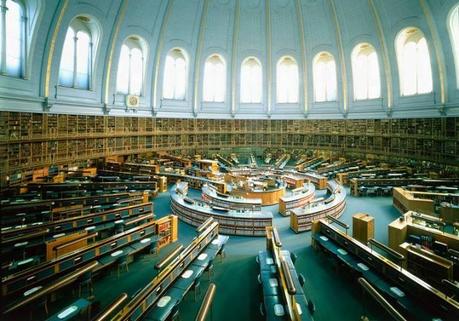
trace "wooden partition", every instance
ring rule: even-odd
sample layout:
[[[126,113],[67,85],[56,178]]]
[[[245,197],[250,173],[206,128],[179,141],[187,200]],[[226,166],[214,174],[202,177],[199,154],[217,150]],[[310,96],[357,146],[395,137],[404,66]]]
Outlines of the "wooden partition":
[[[416,198],[412,192],[400,187],[393,187],[393,204],[396,209],[402,214],[406,213],[408,211],[414,211],[423,213],[431,215],[435,214],[434,202],[430,199],[424,199]]]
[[[285,187],[280,187],[280,188],[264,191],[253,191],[239,190],[234,190],[232,191],[232,195],[233,195],[249,199],[260,199],[262,200],[262,204],[263,206],[267,206],[277,204],[279,203],[279,199],[285,194]]]
[[[401,217],[404,219],[397,219],[390,223],[388,227],[388,239],[389,247],[395,250],[399,250],[399,245],[405,242],[409,234],[420,236],[430,236],[435,240],[447,244],[451,249],[459,250],[459,237],[455,235],[449,233],[445,233],[439,230],[419,225],[414,223],[411,214],[413,212],[408,212]]]
[[[46,246],[46,260],[48,261],[70,252],[77,250],[84,247],[88,244],[88,239],[85,237],[88,236],[88,232],[86,230],[67,235],[45,242]],[[63,245],[68,245],[62,248],[58,248]]]

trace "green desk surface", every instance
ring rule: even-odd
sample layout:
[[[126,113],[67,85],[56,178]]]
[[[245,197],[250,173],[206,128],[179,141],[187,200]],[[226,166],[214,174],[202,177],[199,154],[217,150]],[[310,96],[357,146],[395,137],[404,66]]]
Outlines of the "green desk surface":
[[[207,267],[206,265],[196,264],[197,263],[192,263],[190,266],[194,271],[195,269],[196,275],[195,279],[201,277]]]
[[[80,298],[72,304],[68,306],[54,315],[47,319],[47,321],[54,321],[71,320],[79,314],[91,304],[88,300]]]
[[[177,279],[173,284],[173,287],[185,290],[186,293],[189,290],[193,283],[195,279],[196,275],[196,269],[193,270],[193,267],[190,265]],[[184,278],[183,275],[189,271],[192,271],[192,273],[188,278]]]
[[[215,258],[208,254],[212,254],[205,251],[202,252],[202,253],[198,255],[198,257],[194,260],[192,264],[198,266],[207,267],[211,259],[213,259]]]
[[[288,320],[287,313],[287,312],[283,303],[281,299],[277,296],[264,296],[264,311],[266,318],[267,321],[286,320]]]
[[[175,305],[180,301],[176,298],[171,296],[166,293],[166,294],[161,297],[155,304],[145,318],[145,320],[154,321],[163,321],[167,319],[172,311]],[[163,304],[166,297],[168,298],[168,302],[164,305]]]
[[[229,236],[223,235],[219,235],[213,240],[212,240],[211,244],[208,245],[208,248],[217,248],[218,250],[222,249],[220,248],[225,245],[229,239]]]
[[[258,256],[258,262],[260,267],[260,271],[269,271],[273,273],[276,273],[277,270],[275,264],[274,265],[274,260],[270,253],[269,253],[265,251],[259,251]]]
[[[418,302],[415,302],[412,297],[404,296],[400,297],[390,289],[399,285],[388,282],[369,267],[367,266],[357,257],[344,251],[341,247],[321,234],[317,233],[314,237],[316,241],[318,241],[321,246],[331,253],[336,256],[338,260],[342,262],[351,269],[357,272],[365,278],[370,283],[386,295],[390,297],[395,301],[397,306],[412,314],[416,320],[433,320],[439,316],[433,315]],[[366,269],[361,268],[366,266]]]
[[[279,287],[279,280],[277,279],[277,275],[272,273],[269,271],[261,271],[260,274],[261,284],[262,282],[263,294],[266,296],[276,296],[280,294]]]

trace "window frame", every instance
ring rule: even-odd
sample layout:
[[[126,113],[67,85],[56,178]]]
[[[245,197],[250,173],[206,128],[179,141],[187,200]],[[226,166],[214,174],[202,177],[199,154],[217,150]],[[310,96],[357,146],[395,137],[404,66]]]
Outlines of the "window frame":
[[[298,104],[300,100],[300,80],[299,67],[297,62],[295,58],[291,56],[287,55],[279,58],[276,67],[276,104]],[[285,60],[292,60],[292,65],[295,69],[296,79],[295,89],[296,95],[292,98],[297,98],[292,100],[291,94],[292,92],[287,89],[285,94],[286,98],[285,101],[280,99],[280,84],[281,78],[280,80],[281,70],[280,70]]]
[[[247,56],[242,62],[240,66],[240,72],[239,79],[240,83],[239,88],[239,102],[242,104],[256,105],[257,104],[263,104],[263,98],[264,94],[263,87],[264,81],[263,76],[264,78],[263,71],[263,66],[261,62],[257,57],[253,56]],[[244,84],[243,75],[243,73],[244,65],[248,63],[250,60],[254,60],[259,67],[260,71],[260,76],[259,74],[260,80],[260,99],[255,101],[254,96],[250,97],[249,101],[247,101],[243,100],[243,93],[242,88]],[[251,86],[253,87],[253,83]]]
[[[227,65],[225,60],[222,55],[217,53],[213,53],[206,58],[204,62],[203,72],[202,93],[202,102],[208,104],[222,104],[226,102],[227,94]],[[217,58],[221,64],[223,68],[223,74],[219,76],[221,81],[222,81],[224,90],[222,100],[218,100],[214,97],[218,96],[215,88],[212,97],[213,95],[213,100],[206,100],[206,90],[207,77],[206,79],[207,73],[207,68],[209,60],[213,58]]]
[[[337,65],[336,60],[333,54],[328,51],[321,51],[316,54],[313,59],[312,69],[313,77],[313,93],[314,103],[318,104],[329,103],[338,101],[338,84]],[[328,97],[330,91],[326,83],[325,88],[325,100],[318,100],[317,95],[316,83],[317,81],[316,66],[320,61],[321,59],[325,59],[324,55],[328,56],[329,60],[333,62],[334,66],[334,76],[333,78],[335,97],[329,99]]]
[[[2,25],[0,37],[1,44],[0,45],[0,75],[20,79],[24,79],[26,72],[26,66],[27,48],[28,50],[27,41],[27,36],[28,30],[27,25],[27,19],[28,21],[26,6],[24,2],[20,0],[15,1],[9,0],[0,0],[0,24]],[[8,71],[7,56],[8,56],[6,26],[6,22],[8,10],[7,2],[15,3],[19,7],[20,13],[20,45],[20,52],[19,61],[18,74],[13,74]],[[4,50],[1,48],[5,48]]]
[[[126,38],[121,45],[120,50],[120,55],[118,61],[117,75],[116,84],[116,94],[121,95],[136,95],[143,98],[145,87],[145,83],[146,57],[146,53],[147,49],[144,40],[140,37],[136,35],[131,35]],[[141,84],[139,93],[133,91],[131,87],[132,85],[132,51],[135,49],[139,50],[141,54]],[[122,56],[121,54],[124,46],[128,49],[128,66],[127,70],[128,72],[127,87],[127,92],[121,91],[118,86],[118,75],[120,71],[121,60]]]
[[[61,56],[59,66],[58,81],[58,85],[61,87],[81,90],[92,91],[93,89],[93,75],[95,63],[95,44],[98,36],[96,31],[89,26],[89,22],[93,21],[93,19],[82,15],[80,15],[73,18],[67,28],[66,36],[70,27],[74,33],[74,42],[73,49],[74,53],[73,60],[73,72],[72,85],[70,86],[62,84],[61,75],[61,71],[62,55],[64,51],[65,41],[62,47]],[[78,57],[78,37],[77,35],[81,32],[87,34],[89,39],[88,66],[88,85],[86,88],[84,87],[77,86]]]
[[[353,97],[355,102],[374,100],[381,99],[382,97],[382,82],[381,67],[378,53],[373,45],[367,42],[363,42],[356,45],[353,49],[351,55],[352,78],[353,92]],[[378,82],[378,95],[375,97],[370,97],[371,88],[370,84],[373,77],[371,77],[370,71],[364,70],[368,73],[365,75],[367,79],[365,86],[366,92],[364,98],[359,98],[357,94],[357,89],[356,82],[358,77],[356,68],[357,64],[357,60],[362,53],[362,51],[369,51],[366,55],[366,59],[369,59],[370,55],[375,54],[377,71],[376,69],[377,75],[372,76],[377,76]],[[368,66],[368,60],[367,64]]]
[[[409,26],[399,31],[395,39],[396,58],[398,67],[400,97],[409,97],[433,94],[434,90],[433,69],[431,52],[427,38],[421,29],[417,27]],[[416,74],[409,76],[415,79],[415,89],[414,93],[406,93],[407,88],[407,84],[405,83],[407,76],[405,68],[404,59],[405,59],[404,55],[407,48],[406,48],[410,43],[414,43],[416,52],[416,62],[419,55],[419,43],[423,40],[425,41],[427,52],[423,52],[428,55],[428,60],[430,80],[430,90],[420,92],[419,84],[420,82],[419,76],[420,66],[417,61],[414,70],[411,70]]]
[[[175,101],[179,102],[187,100],[189,88],[188,80],[189,76],[189,60],[187,52],[183,49],[178,47],[174,47],[167,51],[164,61],[162,83],[162,88],[161,99],[167,101]],[[183,94],[183,98],[177,96],[177,86],[175,74],[174,77],[174,85],[172,89],[172,97],[165,97],[166,87],[166,80],[168,76],[167,74],[168,70],[168,58],[174,59],[174,70],[177,74],[176,68],[178,68],[176,64],[179,57],[174,58],[170,56],[174,51],[178,52],[183,58],[185,63],[184,82]]]

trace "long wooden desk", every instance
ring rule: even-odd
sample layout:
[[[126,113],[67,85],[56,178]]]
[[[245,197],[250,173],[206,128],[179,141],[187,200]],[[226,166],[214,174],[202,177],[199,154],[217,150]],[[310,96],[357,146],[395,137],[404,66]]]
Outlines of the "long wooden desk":
[[[27,249],[29,252],[42,247],[46,244],[54,242],[64,237],[68,238],[74,233],[81,231],[86,231],[89,233],[98,233],[102,231],[110,229],[114,231],[116,225],[128,226],[135,220],[139,221],[137,224],[154,219],[152,203],[148,202],[137,205],[124,207],[103,212],[90,214],[52,222],[40,222],[43,224],[32,224],[2,229],[2,236],[1,241],[3,245],[1,251],[2,255],[6,261],[7,257],[13,256],[19,256],[14,252],[19,248]],[[50,249],[45,252],[47,259],[57,253]]]
[[[334,256],[342,264],[346,266],[359,276],[363,276],[369,283],[396,302],[396,306],[412,319],[421,320],[431,320],[438,318],[445,320],[459,320],[459,302],[448,296],[416,276],[401,267],[367,246],[348,235],[329,223],[324,218],[314,223],[313,234],[313,245],[322,249]]]
[[[459,185],[459,179],[436,179],[414,178],[354,178],[350,180],[351,191],[351,195],[355,196],[359,196],[364,188],[382,188],[389,187],[389,188],[401,186],[414,185],[441,186],[455,186]]]
[[[36,222],[32,224],[23,225],[6,228],[2,228],[1,232],[2,232],[1,238],[2,244],[7,244],[19,241],[23,241],[29,238],[31,234],[43,229],[47,229],[49,234],[58,233],[62,233],[74,230],[83,229],[95,225],[122,219],[126,219],[130,217],[153,212],[153,204],[150,202],[134,205],[121,207],[101,212],[78,216],[56,221],[46,222]]]
[[[173,173],[161,172],[160,175],[163,176],[167,177],[168,182],[171,183],[175,183],[178,181],[184,181],[189,183],[190,187],[197,189],[201,189],[204,184],[210,184],[216,187],[219,192],[222,193],[226,193],[226,186],[225,182],[221,181],[218,181],[210,180],[206,178],[202,177],[198,177],[187,175],[182,175]]]
[[[299,321],[313,320],[310,311],[311,304],[306,297],[294,265],[291,259],[289,251],[282,250],[282,246],[275,228],[268,227],[266,231],[267,243],[267,249],[258,253],[257,260],[259,267],[259,272],[258,279],[262,286],[263,290],[263,302],[265,318],[268,321],[280,320]]]
[[[74,269],[86,263],[96,260],[100,262],[100,269],[115,262],[117,258],[116,256],[122,254],[128,254],[150,245],[146,242],[141,242],[142,239],[149,238],[150,244],[153,236],[157,234],[157,221],[151,221],[110,237],[91,244],[83,248],[47,262],[42,263],[20,272],[8,275],[2,278],[2,297],[10,296],[24,290],[35,286],[65,273],[69,273]],[[126,248],[125,253],[121,250]],[[111,255],[114,253],[119,253],[116,255]],[[177,227],[170,227],[172,229]]]
[[[181,300],[192,285],[194,280],[205,268],[199,261],[195,262],[199,258],[202,253],[207,254],[205,259],[208,263],[211,258],[209,254],[214,256],[227,240],[227,238],[221,239],[218,234],[219,228],[218,222],[213,222],[202,232],[182,251],[172,260],[170,264],[160,271],[158,275],[127,303],[119,308],[119,311],[113,316],[112,321],[119,321],[124,320],[134,321],[139,320],[151,313],[149,317],[155,320],[165,320],[172,310]],[[210,246],[213,251],[208,254],[204,251]]]
[[[400,187],[395,187],[393,190],[393,206],[398,209],[401,214],[403,214],[409,211],[414,211],[424,213],[430,215],[438,215],[437,207],[440,207],[440,216],[449,222],[452,223],[459,221],[459,207],[457,206],[459,203],[459,194],[444,193],[420,191],[413,191]]]
[[[76,197],[53,199],[38,199],[28,200],[20,198],[21,194],[17,196],[15,202],[2,202],[2,214],[0,218],[2,226],[6,226],[10,223],[14,224],[17,222],[24,223],[23,218],[27,222],[38,220],[43,218],[50,220],[52,219],[52,211],[61,208],[67,208],[76,205],[82,207],[81,208],[93,206],[103,206],[109,204],[120,203],[143,197],[143,192],[133,192],[115,193],[96,195],[91,195]],[[22,213],[27,213],[26,217],[19,216]]]

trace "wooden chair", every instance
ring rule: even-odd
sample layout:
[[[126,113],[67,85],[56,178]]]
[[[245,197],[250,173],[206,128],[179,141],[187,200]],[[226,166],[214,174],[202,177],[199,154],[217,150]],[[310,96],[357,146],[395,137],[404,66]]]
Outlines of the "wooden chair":
[[[298,258],[298,257],[295,253],[291,252],[290,253],[290,257],[292,261],[293,264],[295,264]]]
[[[218,253],[218,254],[220,257],[222,263],[224,257],[226,257],[225,247],[224,243]]]
[[[300,287],[304,287],[305,283],[305,278],[303,274],[299,273],[298,277],[300,285],[302,286]]]
[[[40,308],[43,308],[46,316],[47,317],[49,313],[48,306],[48,299],[47,295],[44,295],[44,296],[40,298],[35,302],[33,308],[31,305],[29,308],[29,320],[33,321],[37,319],[35,318],[34,318],[32,313]]]
[[[180,317],[178,305],[177,303],[173,308],[170,315],[170,320],[173,321],[179,321],[180,319]]]
[[[79,284],[78,296],[81,297],[82,290],[83,286],[87,288],[89,292],[89,296],[92,296],[94,291],[93,288],[92,276],[92,272],[90,270],[82,275],[80,279]]]
[[[211,278],[211,274],[212,276],[214,266],[213,261],[214,260],[209,260],[208,266],[207,266],[205,270],[208,272],[208,277],[209,281]]]
[[[196,301],[196,298],[199,291],[199,295],[200,293],[201,277],[197,277],[194,281],[192,287],[193,292],[194,290],[194,301]]]
[[[126,255],[122,256],[121,256],[118,261],[117,272],[117,277],[119,278],[120,273],[120,269],[121,269],[125,268],[126,272],[129,272],[128,263],[128,256]]]

